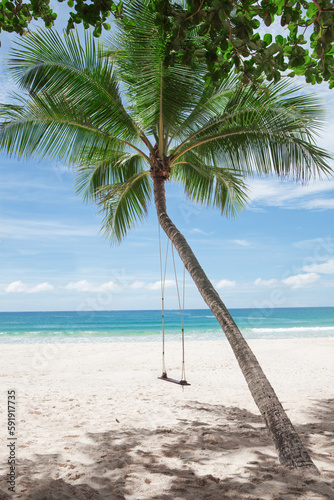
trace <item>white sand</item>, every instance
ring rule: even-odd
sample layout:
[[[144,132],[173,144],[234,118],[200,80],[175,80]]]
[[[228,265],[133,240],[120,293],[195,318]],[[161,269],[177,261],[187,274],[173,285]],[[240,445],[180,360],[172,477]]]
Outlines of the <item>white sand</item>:
[[[284,470],[279,464],[275,450],[235,359],[227,342],[187,342],[187,378],[191,385],[185,388],[156,379],[161,373],[161,344],[145,343],[1,345],[0,500],[8,498],[36,500],[52,499],[165,500],[261,499],[282,500],[334,499],[334,393],[334,339],[269,340],[252,340],[250,344],[321,473],[320,478]],[[9,492],[6,477],[8,471],[7,392],[16,389],[17,421],[16,466],[19,475],[14,496]],[[166,350],[169,376],[180,377],[181,346],[168,342]]]

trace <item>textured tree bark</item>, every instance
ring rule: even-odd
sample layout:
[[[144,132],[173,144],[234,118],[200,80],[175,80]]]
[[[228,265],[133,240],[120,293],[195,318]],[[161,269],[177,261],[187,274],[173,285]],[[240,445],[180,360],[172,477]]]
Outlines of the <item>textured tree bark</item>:
[[[179,253],[180,257],[202,296],[221,326],[233,350],[240,367],[243,373],[255,402],[264,419],[278,452],[280,463],[289,469],[306,468],[315,474],[319,473],[277,397],[272,387],[253,353],[218,294],[204,272],[184,237],[175,226],[167,214],[165,194],[165,178],[153,178],[155,203],[160,225]]]

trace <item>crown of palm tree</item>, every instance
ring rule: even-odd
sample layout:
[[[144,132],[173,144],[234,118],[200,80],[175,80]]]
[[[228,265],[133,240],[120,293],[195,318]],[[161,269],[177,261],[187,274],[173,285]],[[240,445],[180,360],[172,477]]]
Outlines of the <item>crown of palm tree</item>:
[[[180,65],[163,67],[163,40],[154,23],[154,18],[146,4],[138,0],[126,7],[127,23],[118,22],[118,29],[105,46],[86,31],[83,44],[75,33],[61,35],[51,30],[40,30],[18,41],[9,61],[9,70],[26,95],[16,98],[17,104],[1,105],[0,148],[11,154],[63,160],[77,168],[77,188],[84,198],[97,200],[105,213],[104,226],[115,240],[120,240],[137,221],[143,218],[152,195],[152,179],[157,176],[182,183],[186,193],[194,202],[219,208],[226,216],[239,212],[247,201],[245,176],[255,174],[277,174],[307,181],[312,175],[331,172],[327,163],[330,156],[315,145],[314,134],[321,124],[322,112],[316,97],[299,94],[284,83],[273,84],[264,89],[246,88],[233,78],[223,81],[217,89],[204,86],[204,69],[200,64],[192,68]]]

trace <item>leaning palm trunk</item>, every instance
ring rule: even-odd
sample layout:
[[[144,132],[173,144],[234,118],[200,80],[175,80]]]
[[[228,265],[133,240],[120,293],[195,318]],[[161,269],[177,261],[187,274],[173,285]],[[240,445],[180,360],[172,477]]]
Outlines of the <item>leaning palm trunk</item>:
[[[271,385],[259,364],[256,358],[224,304],[200,265],[184,237],[178,230],[167,214],[165,194],[165,180],[160,178],[154,178],[154,196],[156,208],[160,225],[179,253],[180,257],[206,303],[220,324],[231,346],[248,385],[255,402],[265,421],[279,455],[279,459],[282,465],[290,469],[301,468],[308,468],[315,473],[319,473],[277,397]]]

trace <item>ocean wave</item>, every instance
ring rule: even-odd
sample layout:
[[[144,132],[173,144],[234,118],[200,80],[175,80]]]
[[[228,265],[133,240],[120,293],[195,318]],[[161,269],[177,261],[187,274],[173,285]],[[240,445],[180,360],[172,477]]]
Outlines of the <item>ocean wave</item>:
[[[333,332],[334,334],[334,326],[328,326],[318,327],[314,326],[316,327],[284,327],[274,328],[276,327],[268,328],[253,328],[245,330],[246,333],[272,333],[289,332],[293,333],[310,332],[308,333],[315,332]]]
[[[0,342],[3,344],[35,344],[33,345],[42,344],[78,344],[82,343],[86,344],[93,343],[116,343],[120,342],[131,343],[136,342],[140,343],[145,342],[161,342],[161,336],[144,336],[138,337],[130,336],[132,337],[119,335],[120,336],[100,336],[96,337],[78,336],[66,337],[68,336],[48,337],[45,336],[35,337],[30,336],[17,338],[10,337],[6,337]],[[168,340],[178,340],[174,338]]]

